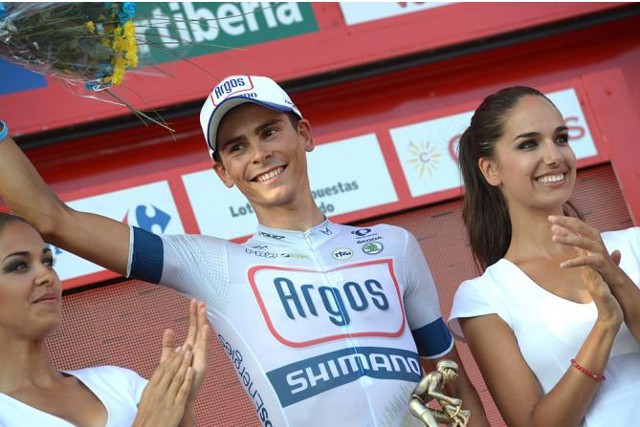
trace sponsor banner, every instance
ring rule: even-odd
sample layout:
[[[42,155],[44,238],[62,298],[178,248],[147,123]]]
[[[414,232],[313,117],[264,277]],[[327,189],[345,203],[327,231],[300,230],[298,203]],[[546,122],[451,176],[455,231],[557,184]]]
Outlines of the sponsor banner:
[[[420,360],[417,353],[399,349],[376,347],[354,347],[335,351],[280,367],[266,374],[273,386],[283,407],[296,403],[345,384],[355,381],[364,376],[372,378],[408,381],[415,383],[421,380]]]
[[[425,10],[451,4],[453,2],[341,2],[340,6],[346,25],[351,25],[383,19]]]
[[[157,234],[179,234],[185,232],[175,204],[171,191],[167,182],[163,181],[90,197],[68,202],[69,206],[80,211],[90,212],[106,216],[115,220],[139,227]],[[62,281],[104,271],[105,269],[73,254],[56,247],[52,247],[56,261],[56,270]]]
[[[199,229],[202,234],[214,236],[225,239],[232,239],[251,234],[256,231],[257,223],[255,213],[245,197],[234,187],[230,189],[225,186],[211,168],[197,172],[183,175],[182,179]]]
[[[413,197],[459,187],[461,183],[461,179],[455,156],[455,150],[458,138],[467,126],[473,113],[469,112],[390,129],[390,134],[408,186]]]
[[[457,145],[461,135],[469,124],[473,111],[458,114],[394,128],[389,131],[405,177],[412,196],[415,197],[460,187],[462,180],[457,161]],[[598,154],[578,98],[574,89],[568,89],[546,94],[565,116],[565,123],[569,129],[570,143],[578,159],[591,157]]]
[[[186,58],[218,52],[290,37],[297,35],[318,31],[318,26],[310,2],[170,2],[166,3],[152,2],[137,2],[136,7],[136,15],[135,24],[139,47],[139,56],[141,64],[148,65],[174,61],[178,58]]]
[[[399,201],[375,133],[319,145],[308,157],[308,168],[312,193],[318,206],[329,217],[361,210]],[[258,226],[254,211],[243,195],[235,188],[229,189],[223,184],[211,169],[185,175],[182,177],[201,233],[228,239],[233,239],[252,234]]]
[[[398,201],[398,197],[376,135],[372,133],[317,146],[315,150],[308,155],[308,167],[312,194],[321,210],[328,216],[338,215],[370,208]]]
[[[506,31],[513,31],[578,17],[620,7],[617,3],[455,3],[432,10],[439,3],[405,2],[386,2],[373,4],[318,2],[142,2],[136,4],[136,29],[139,42],[139,67],[126,72],[123,86],[114,87],[109,92],[141,111],[161,111],[167,106],[193,102],[200,103],[218,80],[226,75],[248,72],[269,76],[283,83],[350,68],[383,62],[395,58],[498,35]],[[14,136],[37,133],[68,126],[83,125],[109,118],[133,116],[131,111],[108,95],[84,90],[82,85],[70,85],[58,78],[17,70],[8,71],[0,62],[0,117],[8,123]],[[131,131],[136,134],[147,132],[143,125]],[[450,25],[459,21],[465,25]],[[359,21],[367,24],[353,26]]]

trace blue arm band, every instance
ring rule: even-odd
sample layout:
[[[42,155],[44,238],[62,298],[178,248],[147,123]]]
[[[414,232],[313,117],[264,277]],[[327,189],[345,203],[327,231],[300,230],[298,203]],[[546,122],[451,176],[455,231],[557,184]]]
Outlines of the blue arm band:
[[[151,283],[158,284],[162,277],[164,254],[164,250],[163,243],[160,237],[152,233],[137,227],[133,227],[133,256],[130,274],[129,277],[140,279]]]
[[[2,127],[0,131],[0,142],[1,142],[7,137],[8,133],[8,128],[5,122],[1,120],[0,119],[0,124]]]

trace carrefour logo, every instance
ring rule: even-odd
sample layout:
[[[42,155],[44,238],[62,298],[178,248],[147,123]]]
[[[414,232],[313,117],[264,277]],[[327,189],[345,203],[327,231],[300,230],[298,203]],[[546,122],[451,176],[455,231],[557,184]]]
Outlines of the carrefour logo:
[[[307,268],[298,268],[279,266],[255,266],[250,269],[248,276],[254,295],[270,331],[277,340],[290,347],[304,347],[348,337],[398,337],[404,332],[405,320],[400,288],[395,276],[392,259],[382,259],[368,262],[356,263],[326,271]]]
[[[139,205],[133,209],[134,213],[135,221],[138,227],[153,233],[162,234],[166,229],[171,220],[171,216],[162,210],[153,205]],[[131,209],[125,215],[122,222],[126,224],[130,224],[130,217]]]

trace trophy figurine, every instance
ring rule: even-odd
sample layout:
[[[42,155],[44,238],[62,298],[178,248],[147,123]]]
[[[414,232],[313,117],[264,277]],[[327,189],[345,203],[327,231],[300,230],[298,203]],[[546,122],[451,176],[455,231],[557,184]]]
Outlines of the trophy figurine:
[[[448,396],[442,393],[443,386],[447,383],[455,381],[458,374],[458,367],[457,363],[449,360],[440,360],[437,364],[437,370],[431,372],[424,376],[413,391],[409,403],[410,412],[417,418],[421,420],[426,427],[438,427],[441,423],[447,426],[462,427],[466,427],[470,416],[470,411],[462,409],[462,401],[457,398]],[[429,407],[428,403],[434,400],[437,401],[441,408],[439,409]]]

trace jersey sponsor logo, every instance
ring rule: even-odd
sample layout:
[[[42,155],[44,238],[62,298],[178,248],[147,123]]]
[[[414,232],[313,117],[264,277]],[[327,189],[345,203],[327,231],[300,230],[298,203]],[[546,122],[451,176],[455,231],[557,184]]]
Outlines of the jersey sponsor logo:
[[[421,371],[419,357],[416,352],[398,349],[375,347],[357,347],[339,350],[290,364],[268,372],[267,375],[273,386],[283,407],[293,404],[354,381],[363,376],[378,379],[402,380],[417,383],[421,378]]]
[[[372,230],[368,228],[361,228],[363,229],[359,229],[351,231],[351,233],[359,237],[363,237],[371,232]]]
[[[263,236],[264,237],[276,240],[281,240],[285,239],[285,236],[283,235],[278,235],[261,231],[259,231],[259,235]]]
[[[261,257],[266,258],[274,259],[279,257],[283,258],[296,259],[308,259],[311,258],[307,255],[299,253],[286,253],[288,252],[276,253],[263,250],[268,248],[268,245],[262,245],[256,244],[245,247],[245,253]]]
[[[404,332],[406,321],[400,288],[394,273],[392,259],[380,259],[366,262],[350,264],[323,271],[318,269],[261,265],[252,267],[248,272],[249,281],[268,328],[277,340],[289,347],[305,347],[349,337],[399,337]]]
[[[323,234],[328,235],[332,235],[333,233],[333,232],[327,225],[324,230],[320,230],[320,228],[318,231]]]
[[[258,390],[252,379],[252,375],[244,363],[244,358],[242,354],[239,350],[233,348],[230,342],[225,339],[221,334],[217,335],[225,352],[229,357],[238,374],[239,378],[254,406],[257,414],[262,423],[263,427],[272,426],[272,423],[269,418],[269,414],[262,397],[260,390]]]
[[[277,258],[278,254],[276,253],[250,249],[249,248],[245,248],[246,253],[265,258]]]
[[[369,242],[371,243],[367,243],[362,246],[362,251],[367,254],[371,255],[375,255],[380,253],[383,249],[383,245],[381,243],[377,242]]]
[[[311,258],[307,255],[298,253],[281,253],[280,256],[284,258],[299,259],[307,259]]]
[[[351,249],[347,248],[337,248],[339,249],[335,249],[332,253],[332,257],[337,260],[346,260],[350,259],[353,255],[353,251]]]
[[[370,237],[365,239],[361,239],[356,241],[357,244],[361,244],[375,241],[383,239],[382,238],[382,236],[378,236],[376,237]],[[376,236],[375,234],[374,236]]]

